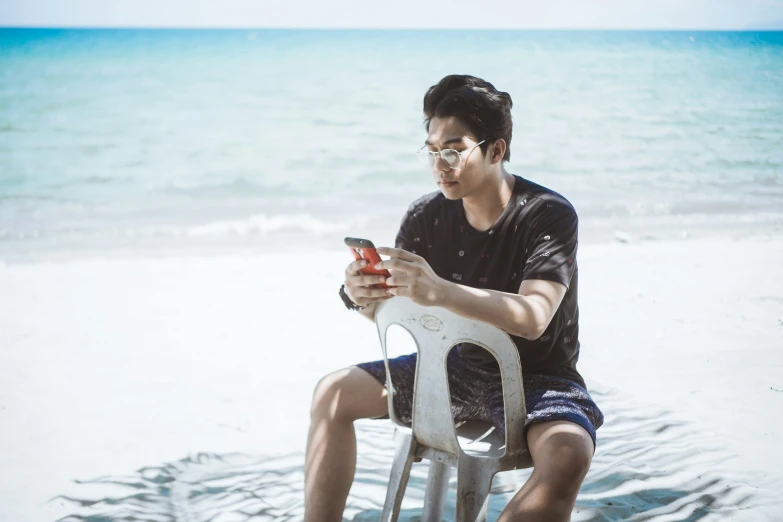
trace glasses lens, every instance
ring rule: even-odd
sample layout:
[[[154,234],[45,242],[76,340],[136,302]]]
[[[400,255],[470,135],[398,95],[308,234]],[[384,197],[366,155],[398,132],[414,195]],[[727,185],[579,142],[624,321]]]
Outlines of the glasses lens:
[[[451,149],[443,149],[440,155],[443,160],[449,167],[453,169],[458,167],[460,163],[460,157],[459,153],[455,150]]]
[[[416,153],[421,163],[428,166],[432,165],[434,161],[434,155],[430,153],[429,149],[422,149]]]

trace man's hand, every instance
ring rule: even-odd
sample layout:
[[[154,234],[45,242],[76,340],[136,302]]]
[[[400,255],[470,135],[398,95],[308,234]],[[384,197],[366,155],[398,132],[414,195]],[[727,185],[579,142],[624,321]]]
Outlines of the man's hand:
[[[345,271],[345,282],[346,292],[352,301],[359,306],[367,306],[376,302],[385,300],[392,297],[385,288],[372,288],[371,286],[385,281],[386,277],[378,275],[365,275],[360,273],[360,269],[367,266],[367,261],[360,260],[350,263]]]
[[[391,295],[408,297],[418,304],[425,306],[439,306],[445,294],[449,283],[435,274],[433,270],[426,261],[420,256],[398,248],[381,247],[376,249],[379,254],[388,256],[392,259],[381,261],[375,268],[390,270],[392,276],[385,282],[392,287],[390,291]]]

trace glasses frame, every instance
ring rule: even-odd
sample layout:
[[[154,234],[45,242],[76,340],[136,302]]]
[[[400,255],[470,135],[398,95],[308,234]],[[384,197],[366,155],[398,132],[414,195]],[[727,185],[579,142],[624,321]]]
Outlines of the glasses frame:
[[[426,144],[420,149],[416,153],[422,163],[434,170],[438,159],[442,160],[449,168],[451,170],[460,168],[464,162],[463,154],[468,155],[477,147],[485,142],[490,138],[486,138],[462,152],[455,149],[444,149],[440,151],[431,151],[426,149],[427,145]],[[455,152],[460,160],[456,166],[452,166],[440,155],[445,152]]]

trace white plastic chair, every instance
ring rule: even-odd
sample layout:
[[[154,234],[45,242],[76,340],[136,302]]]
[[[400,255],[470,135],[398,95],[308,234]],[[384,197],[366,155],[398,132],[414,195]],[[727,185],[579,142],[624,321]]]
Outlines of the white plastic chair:
[[[389,416],[395,425],[395,455],[381,521],[396,522],[413,462],[417,458],[431,460],[421,521],[441,521],[449,484],[450,467],[457,467],[457,493],[456,522],[482,522],[486,520],[492,479],[497,472],[532,467],[532,462],[523,435],[526,412],[520,361],[516,346],[505,332],[485,323],[466,319],[440,307],[423,307],[404,297],[396,297],[379,303],[375,318],[386,368],[389,409]],[[504,441],[488,423],[473,421],[455,427],[452,417],[446,363],[448,353],[457,343],[469,342],[484,347],[497,358],[500,368],[503,388],[506,436]],[[389,372],[386,340],[387,328],[396,324],[409,332],[415,341],[418,351],[412,414],[412,426],[408,429],[396,416],[393,405],[393,383]]]

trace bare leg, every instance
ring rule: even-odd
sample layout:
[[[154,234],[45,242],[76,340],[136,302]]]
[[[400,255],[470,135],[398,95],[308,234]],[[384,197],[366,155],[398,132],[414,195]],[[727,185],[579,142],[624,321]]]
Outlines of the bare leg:
[[[528,444],[534,463],[534,470],[527,482],[512,499],[499,517],[498,522],[568,522],[580,488],[591,464],[594,448],[590,435],[579,425],[566,421],[552,421],[532,425],[528,431]]]
[[[354,476],[356,464],[356,440],[353,422],[358,419],[379,417],[388,413],[388,408],[386,388],[368,373],[358,367],[351,367],[327,375],[316,385],[311,410],[311,421],[306,452],[305,471],[305,522],[340,522]]]

